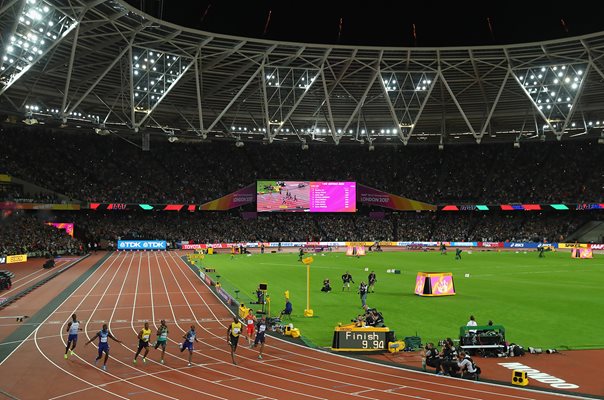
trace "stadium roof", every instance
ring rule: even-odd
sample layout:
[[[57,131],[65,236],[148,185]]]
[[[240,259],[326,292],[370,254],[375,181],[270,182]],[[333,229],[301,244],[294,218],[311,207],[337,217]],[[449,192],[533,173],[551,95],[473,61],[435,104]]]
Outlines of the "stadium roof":
[[[24,116],[27,123],[43,122],[51,126],[96,128],[97,133],[157,132],[170,138],[227,139],[239,142],[251,141],[309,143],[314,141],[327,143],[400,144],[549,140],[555,138],[600,137],[604,123],[604,32],[547,41],[509,45],[428,47],[381,47],[285,42],[212,33],[187,28],[151,17],[120,0],[6,0],[0,3],[0,28],[3,32],[0,78],[0,107],[4,113]]]
[[[330,0],[328,4],[323,0],[286,1],[280,0],[259,0],[242,2],[238,0],[179,0],[175,3],[164,0],[126,0],[132,5],[155,17],[187,27],[224,34],[254,38],[311,43],[386,46],[465,46],[521,43],[562,38],[604,31],[604,21],[601,16],[602,7],[591,6],[588,13],[585,8],[569,5],[562,7],[537,6],[533,7],[518,7],[511,3],[478,3],[461,6],[459,2],[441,2],[436,6],[431,2],[413,2],[376,0],[368,1]]]

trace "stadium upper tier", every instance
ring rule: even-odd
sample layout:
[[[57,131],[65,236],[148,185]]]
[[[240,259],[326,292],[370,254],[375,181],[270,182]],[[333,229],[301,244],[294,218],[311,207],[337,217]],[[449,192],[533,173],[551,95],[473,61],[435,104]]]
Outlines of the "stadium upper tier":
[[[0,75],[0,110],[30,124],[40,123],[74,129],[78,126],[101,134],[141,132],[146,147],[148,133],[158,132],[173,141],[187,137],[202,140],[228,139],[241,144],[246,141],[284,141],[307,145],[315,141],[331,143],[358,142],[371,146],[388,143],[422,143],[443,144],[480,141],[535,141],[580,135],[599,138],[604,121],[604,32],[552,41],[501,46],[425,48],[384,48],[280,42],[215,34],[174,25],[148,16],[119,0],[13,0],[0,3],[1,58]]]
[[[96,202],[201,204],[220,197],[262,179],[344,181],[354,181],[391,193],[434,204],[459,203],[483,204],[518,203],[604,203],[604,147],[589,141],[575,141],[526,143],[519,148],[506,144],[461,145],[448,146],[441,152],[434,146],[410,146],[388,147],[372,152],[355,145],[315,146],[306,151],[295,145],[265,145],[252,143],[240,148],[222,143],[182,144],[155,143],[150,152],[144,152],[116,137],[101,137],[90,131],[76,133],[56,132],[42,128],[17,126],[0,129],[0,171],[67,195],[71,198]]]

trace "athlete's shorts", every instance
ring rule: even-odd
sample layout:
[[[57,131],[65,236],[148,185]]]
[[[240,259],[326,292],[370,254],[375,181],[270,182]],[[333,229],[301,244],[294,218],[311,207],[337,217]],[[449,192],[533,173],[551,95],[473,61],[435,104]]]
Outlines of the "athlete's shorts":
[[[256,345],[259,343],[264,343],[265,341],[265,332],[258,332],[256,336],[254,341],[254,345]]]
[[[233,336],[231,333],[229,342],[234,352],[236,349],[238,344],[239,336]]]
[[[193,343],[187,340],[185,341],[184,341],[182,345],[181,352],[187,349],[192,352],[194,350],[193,345]]]
[[[78,335],[76,334],[69,334],[68,338],[68,342],[75,341],[77,341]]]
[[[107,343],[100,343],[98,349],[98,353],[99,357],[101,357],[103,352],[107,354],[109,354],[109,344]]]
[[[157,349],[161,346],[163,350],[164,349],[165,350],[167,342],[167,340],[163,340],[163,341],[158,340],[155,345],[154,348]]]
[[[247,332],[248,336],[254,335],[253,334],[255,329],[253,324],[249,324],[251,325],[247,325]]]
[[[149,342],[147,341],[139,340],[138,351],[142,350],[144,348],[148,348],[149,346]]]

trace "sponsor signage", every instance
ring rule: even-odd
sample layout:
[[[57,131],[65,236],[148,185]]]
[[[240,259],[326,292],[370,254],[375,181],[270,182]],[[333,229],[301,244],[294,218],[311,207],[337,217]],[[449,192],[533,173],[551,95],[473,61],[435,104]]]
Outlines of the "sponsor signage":
[[[479,242],[479,247],[492,248],[500,248],[504,247],[504,243],[502,242]]]
[[[591,243],[590,248],[593,250],[604,250],[604,244],[592,244]]]
[[[518,248],[531,249],[535,249],[543,246],[543,244],[542,243],[532,242],[507,242],[503,244],[505,248]],[[546,246],[553,246],[553,244],[547,242]]]
[[[450,242],[450,246],[455,247],[477,247],[479,243],[475,242]]]
[[[224,196],[218,199],[211,201],[199,206],[199,210],[216,210],[223,211],[242,206],[246,204],[253,203],[256,199],[256,191],[255,193],[256,184],[251,184],[246,187]]]
[[[5,264],[6,262],[6,257],[2,256],[0,256],[0,264]]]
[[[221,287],[217,288],[217,290],[218,293],[225,302],[230,305],[233,304],[234,301],[230,295]]]
[[[591,247],[587,244],[583,243],[559,243],[558,246],[558,248],[565,249],[582,248],[586,248]],[[592,249],[595,249],[593,243],[591,246]]]
[[[6,257],[6,263],[8,264],[26,262],[27,260],[27,254],[22,254],[18,255],[11,255]]]
[[[118,240],[118,250],[166,250],[166,240]]]
[[[181,247],[184,250],[188,250],[203,249],[207,248],[207,245],[203,244],[182,244]]]
[[[378,190],[358,183],[358,195],[360,203],[371,206],[376,206],[403,211],[436,211],[437,207],[438,206],[414,200]]]

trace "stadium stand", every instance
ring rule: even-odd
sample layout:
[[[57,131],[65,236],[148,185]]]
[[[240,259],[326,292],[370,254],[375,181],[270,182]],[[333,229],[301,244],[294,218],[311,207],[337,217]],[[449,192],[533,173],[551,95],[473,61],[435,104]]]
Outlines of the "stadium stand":
[[[518,149],[508,144],[448,146],[442,152],[431,146],[400,146],[380,147],[378,151],[368,152],[364,147],[351,145],[329,146],[315,145],[308,152],[292,145],[264,145],[251,143],[238,149],[228,141],[197,144],[174,143],[157,147],[153,152],[143,152],[115,137],[101,137],[92,133],[70,133],[39,128],[10,126],[1,130],[0,170],[79,200],[99,202],[203,203],[239,189],[261,178],[351,180],[391,193],[430,203],[466,202],[495,203],[526,202],[604,202],[604,147],[588,141],[543,142],[527,144]],[[202,171],[221,171],[218,175]]]

